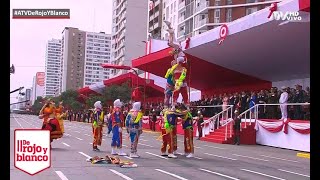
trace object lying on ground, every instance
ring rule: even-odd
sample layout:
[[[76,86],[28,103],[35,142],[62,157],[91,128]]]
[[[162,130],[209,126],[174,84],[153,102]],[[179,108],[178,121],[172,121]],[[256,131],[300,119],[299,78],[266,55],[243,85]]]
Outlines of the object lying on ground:
[[[91,162],[93,164],[102,164],[106,163],[111,164],[116,164],[123,168],[139,167],[137,166],[138,165],[133,163],[135,162],[128,161],[124,161],[120,160],[120,158],[116,156],[108,156],[108,155],[104,158],[102,158],[97,156],[90,158],[87,159],[87,162]]]

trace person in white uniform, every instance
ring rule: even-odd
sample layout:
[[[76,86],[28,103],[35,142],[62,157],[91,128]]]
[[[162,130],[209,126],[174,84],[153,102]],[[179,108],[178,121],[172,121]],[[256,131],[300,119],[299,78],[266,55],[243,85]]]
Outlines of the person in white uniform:
[[[280,89],[282,89],[282,92],[280,96],[279,102],[281,105],[280,104],[281,116],[281,120],[285,120],[286,121],[288,116],[287,107],[288,98],[287,87],[284,86]]]

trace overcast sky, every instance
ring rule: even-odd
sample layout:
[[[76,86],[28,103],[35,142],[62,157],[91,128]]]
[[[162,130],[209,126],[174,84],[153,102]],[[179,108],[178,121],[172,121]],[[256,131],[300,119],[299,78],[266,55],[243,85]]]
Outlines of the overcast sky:
[[[10,0],[11,16],[12,18],[12,9],[22,8],[29,9],[34,9],[38,8],[47,9],[59,8],[64,9],[70,9],[71,18],[67,20],[63,19],[62,20],[40,19],[10,19],[10,63],[15,65],[16,69],[16,73],[10,76],[10,89],[13,90],[23,86],[26,88],[32,87],[33,77],[38,72],[44,72],[46,44],[49,39],[56,38],[61,39],[64,27],[75,27],[85,31],[96,32],[102,31],[107,33],[111,33],[112,17],[112,0]],[[17,101],[16,97],[17,93],[10,95],[11,99],[11,103]]]

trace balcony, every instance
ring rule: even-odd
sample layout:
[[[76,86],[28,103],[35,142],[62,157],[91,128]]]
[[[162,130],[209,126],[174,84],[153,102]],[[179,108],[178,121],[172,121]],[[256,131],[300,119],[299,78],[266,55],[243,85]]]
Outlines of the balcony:
[[[155,7],[160,4],[160,0],[156,0],[154,7]]]
[[[206,3],[200,3],[199,6],[196,6],[195,10],[195,14],[196,13],[203,10],[208,7],[209,7],[209,1],[204,2]]]
[[[185,20],[185,16],[182,16],[178,18],[178,23],[180,23],[184,21]]]
[[[185,7],[185,2],[184,1],[180,3],[179,2],[178,9],[179,10]]]
[[[207,15],[204,19],[200,20],[196,20],[195,23],[195,29],[198,28],[199,28],[204,25],[208,23],[209,21],[208,22],[208,18]]]
[[[155,18],[159,16],[159,11],[157,11],[154,15]]]

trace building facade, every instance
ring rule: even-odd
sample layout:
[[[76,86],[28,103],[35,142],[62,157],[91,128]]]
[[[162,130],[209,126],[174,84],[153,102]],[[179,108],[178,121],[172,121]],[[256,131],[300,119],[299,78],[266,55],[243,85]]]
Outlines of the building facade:
[[[113,0],[112,31],[112,63],[118,65],[123,65],[132,66],[131,60],[145,54],[145,41],[147,40],[146,35],[148,32],[148,1],[142,0],[137,1],[125,0]],[[124,72],[120,70],[114,71],[114,75],[118,75]]]
[[[160,31],[162,30],[163,18],[164,18],[162,12],[163,14],[163,6],[164,8],[163,2],[168,1],[170,0],[151,0],[149,1],[148,18],[148,28],[149,32],[148,37],[154,39],[161,39],[162,32]]]
[[[45,72],[45,87],[44,85],[45,90],[44,94],[46,97],[50,96],[54,96],[57,92],[60,84],[61,74],[61,40],[57,39],[53,39],[48,41],[46,48]]]
[[[171,7],[166,5],[168,9],[164,10],[164,16],[170,18],[175,15],[177,15],[177,22],[176,26],[177,32],[177,40],[182,41],[189,37],[195,36],[221,25],[235,20],[255,12],[264,8],[269,7],[271,3],[282,1],[266,0],[176,0],[177,14],[171,12],[175,12],[175,6]],[[163,34],[163,39],[167,38],[167,33],[162,30]],[[176,22],[175,18],[171,18],[173,20],[169,22]],[[163,26],[162,28],[166,29],[167,27]],[[172,7],[174,9],[171,11]]]
[[[31,97],[31,104],[34,104],[35,100],[40,96],[43,97],[44,96],[45,88],[44,87],[45,72],[37,72],[35,76],[33,78],[32,92]]]
[[[103,32],[97,33],[82,31],[77,28],[67,27],[62,31],[62,44],[61,67],[61,75],[60,93],[70,89],[78,89],[104,80],[109,78],[109,70],[101,67],[101,63],[110,63],[111,49],[110,51],[111,43],[111,35],[106,34]]]
[[[97,82],[101,82],[105,79],[109,79],[110,77],[110,69],[105,69],[101,67],[101,64],[106,63],[110,63],[111,61],[111,36],[110,34],[106,34],[102,32],[100,33],[95,33],[87,32],[86,35],[85,57],[85,62],[84,67],[85,65],[84,78],[84,86],[88,86]]]

